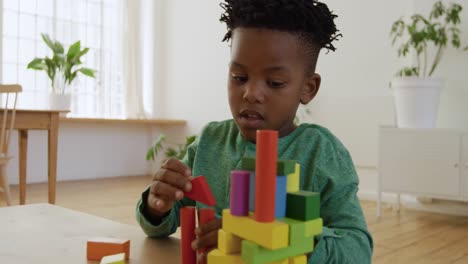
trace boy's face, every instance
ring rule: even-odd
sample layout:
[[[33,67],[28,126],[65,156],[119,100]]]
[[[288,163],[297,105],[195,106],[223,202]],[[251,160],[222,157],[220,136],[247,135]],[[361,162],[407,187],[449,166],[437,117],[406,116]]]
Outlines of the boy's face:
[[[256,136],[256,130],[262,129],[277,130],[280,137],[287,135],[295,129],[294,120],[299,103],[307,104],[317,93],[320,83],[320,77],[317,73],[307,74],[307,59],[311,56],[307,56],[300,40],[297,36],[284,32],[251,28],[237,28],[233,31],[231,50],[231,60],[228,79],[228,88],[229,102],[232,115],[242,135],[251,142],[255,142]]]

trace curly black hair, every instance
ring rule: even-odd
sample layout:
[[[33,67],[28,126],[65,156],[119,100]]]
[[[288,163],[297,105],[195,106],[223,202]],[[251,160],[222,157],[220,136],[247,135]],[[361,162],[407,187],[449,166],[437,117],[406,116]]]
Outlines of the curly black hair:
[[[330,11],[327,5],[316,0],[226,0],[219,5],[225,10],[221,16],[220,21],[226,23],[228,30],[222,41],[228,41],[232,38],[233,30],[239,27],[252,28],[261,28],[282,31],[297,35],[306,45],[306,52],[314,56],[316,62],[320,49],[324,48],[330,51],[335,51],[336,49],[332,42],[342,37],[335,25],[334,20],[337,16]]]

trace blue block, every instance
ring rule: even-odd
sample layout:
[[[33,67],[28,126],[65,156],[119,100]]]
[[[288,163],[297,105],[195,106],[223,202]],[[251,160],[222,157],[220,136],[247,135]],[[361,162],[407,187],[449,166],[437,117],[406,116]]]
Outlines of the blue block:
[[[286,215],[286,201],[287,191],[286,193],[287,185],[287,176],[277,176],[276,179],[276,184],[275,205],[275,218],[284,218]]]
[[[250,177],[250,182],[249,199],[249,211],[254,212],[255,204],[255,172],[251,172]]]
[[[277,176],[276,186],[275,205],[275,218],[284,218],[286,215],[286,207],[287,185],[287,176]],[[255,204],[255,173],[251,171],[250,180],[249,203],[249,211],[254,212]]]

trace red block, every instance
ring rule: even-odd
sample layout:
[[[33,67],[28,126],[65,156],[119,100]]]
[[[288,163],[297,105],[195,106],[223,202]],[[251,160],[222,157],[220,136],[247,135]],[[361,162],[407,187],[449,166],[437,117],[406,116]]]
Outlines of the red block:
[[[202,208],[198,209],[199,222],[199,226],[200,226],[209,222],[214,219],[215,219],[215,212],[213,208]],[[200,249],[199,248],[198,253],[202,253],[210,249],[205,248],[204,249]],[[203,261],[199,261],[198,264],[206,264],[206,261],[202,262]]]
[[[185,196],[191,199],[205,204],[209,206],[214,206],[216,203],[215,199],[206,180],[204,176],[198,176],[191,181],[192,187],[191,191],[187,192],[184,193]]]
[[[256,139],[256,157],[255,180],[255,204],[254,219],[259,222],[273,222],[275,218],[275,191],[276,193],[277,159],[278,133],[279,132],[271,130],[257,130]]]
[[[191,244],[195,239],[195,207],[182,207],[180,210],[180,215],[181,237],[181,252],[182,264],[196,264],[196,252],[192,249]]]

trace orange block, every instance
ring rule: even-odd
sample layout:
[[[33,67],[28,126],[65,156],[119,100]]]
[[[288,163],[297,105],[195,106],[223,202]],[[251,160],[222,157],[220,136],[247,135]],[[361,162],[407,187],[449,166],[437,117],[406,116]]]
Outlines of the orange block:
[[[96,238],[90,239],[87,242],[87,260],[101,260],[105,256],[117,254],[121,253],[125,253],[125,259],[129,259],[130,245],[130,240],[121,239],[113,238],[107,238],[100,237]]]

